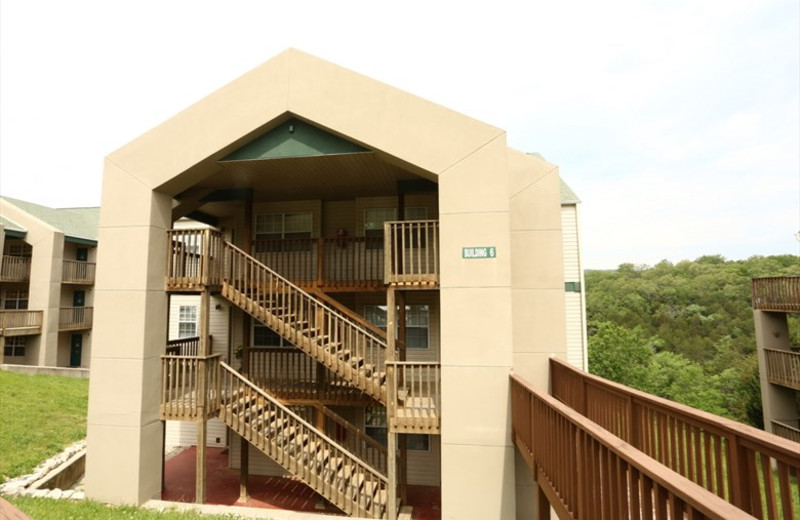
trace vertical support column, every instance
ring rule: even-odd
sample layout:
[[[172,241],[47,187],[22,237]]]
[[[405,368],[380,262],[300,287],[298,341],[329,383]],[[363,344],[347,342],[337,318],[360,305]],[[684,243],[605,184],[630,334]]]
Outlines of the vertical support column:
[[[238,502],[243,503],[249,500],[248,478],[249,476],[249,442],[243,437],[239,435],[240,449],[240,490]],[[241,373],[249,378],[250,368],[251,319],[248,314],[242,313],[243,317],[242,324],[243,328],[242,333],[242,348]],[[249,250],[250,242],[248,238],[247,242]]]
[[[197,381],[198,381],[197,398],[201,405],[201,415],[200,420],[197,424],[196,484],[196,503],[201,504],[205,502],[206,496],[206,445],[208,409],[207,390],[208,385],[207,376],[207,364],[205,358],[211,354],[209,331],[210,301],[210,292],[207,288],[201,294],[200,303],[199,336],[200,340]],[[206,256],[204,277],[207,281],[208,269],[208,259]],[[209,234],[204,242],[204,251],[207,249]]]
[[[398,499],[398,485],[397,434],[393,432],[390,426],[391,419],[394,417],[396,405],[396,392],[391,390],[394,388],[396,374],[394,374],[393,366],[387,365],[386,369],[387,381],[387,411],[386,415],[387,425],[387,461],[388,481],[387,506],[388,512],[387,516],[388,520],[396,520],[399,508]],[[387,342],[386,361],[393,361],[397,358],[395,352],[396,346],[396,312],[395,289],[392,285],[388,287],[387,294]]]
[[[406,343],[407,339],[406,328],[406,291],[396,291],[396,304],[398,311],[397,319],[398,325],[398,338],[397,342],[398,346],[398,354],[397,359],[400,361],[407,361],[407,347]],[[407,435],[398,435],[398,442],[399,455],[398,460],[398,479],[399,487],[398,491],[401,505],[407,503]],[[396,393],[397,387],[406,385],[400,378],[404,372],[400,369],[395,375],[395,381],[397,381],[394,394],[396,399]],[[402,195],[399,200],[402,204],[404,200]],[[403,206],[400,203],[399,210]],[[395,399],[393,406],[397,404]]]

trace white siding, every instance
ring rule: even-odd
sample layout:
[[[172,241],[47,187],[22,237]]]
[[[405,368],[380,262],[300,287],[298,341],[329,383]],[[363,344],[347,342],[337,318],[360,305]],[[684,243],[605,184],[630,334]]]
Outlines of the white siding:
[[[580,240],[578,208],[576,204],[570,204],[561,206],[563,257],[565,283],[574,282],[580,284],[580,292],[566,292],[565,299],[566,311],[567,362],[578,368],[586,370],[586,336],[584,282],[580,249]]]

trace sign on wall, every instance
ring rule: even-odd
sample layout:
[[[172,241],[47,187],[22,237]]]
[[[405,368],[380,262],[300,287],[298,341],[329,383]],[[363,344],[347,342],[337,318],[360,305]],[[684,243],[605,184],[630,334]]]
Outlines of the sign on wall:
[[[462,259],[492,259],[496,257],[496,246],[481,246],[479,247],[462,247]]]

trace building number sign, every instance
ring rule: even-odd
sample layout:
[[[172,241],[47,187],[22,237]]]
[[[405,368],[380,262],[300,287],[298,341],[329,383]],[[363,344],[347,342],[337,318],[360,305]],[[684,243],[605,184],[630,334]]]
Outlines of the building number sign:
[[[462,259],[492,259],[496,258],[496,246],[482,246],[480,247],[462,247]]]

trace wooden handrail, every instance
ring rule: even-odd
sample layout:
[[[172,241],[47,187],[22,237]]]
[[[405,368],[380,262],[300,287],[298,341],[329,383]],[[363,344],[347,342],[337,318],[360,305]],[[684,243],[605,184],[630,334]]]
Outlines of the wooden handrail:
[[[166,286],[170,289],[194,289],[211,286],[219,286],[225,266],[222,261],[222,234],[216,230],[208,229],[172,229],[167,231],[169,248],[167,260]]]
[[[193,337],[181,338],[167,341],[166,354],[176,356],[197,356],[199,351],[200,339],[199,335]]]
[[[43,311],[39,310],[0,310],[0,334],[4,334],[8,331],[14,329],[41,329],[43,318]]]
[[[800,443],[800,428],[791,425],[785,420],[772,420],[772,431],[778,436]],[[793,422],[800,427],[800,419],[794,419]]]
[[[291,343],[325,364],[330,369],[378,400],[385,398],[379,380],[370,375],[384,369],[386,342],[283,277],[230,243],[225,242],[224,249],[226,270],[222,293],[229,300],[275,331]],[[346,346],[348,357],[340,356],[334,348]],[[371,366],[371,371],[363,370],[363,366]],[[358,366],[352,363],[353,358],[359,360]]]
[[[313,408],[326,417],[325,433],[332,437],[336,437],[343,446],[356,456],[367,463],[382,474],[387,475],[387,449],[380,443],[360,430],[354,425],[326,406],[316,403]],[[331,431],[338,428],[347,433],[341,438]]]
[[[790,312],[795,313],[800,312],[800,276],[781,276],[779,277],[767,277],[753,278],[751,282],[752,288],[752,303],[753,309],[758,310],[785,312]]]
[[[0,281],[7,282],[22,282],[30,280],[31,258],[26,256],[2,255],[2,265],[0,265]]]
[[[794,352],[787,350],[782,350],[763,348],[766,364],[767,374],[769,382],[800,390],[800,352]]]
[[[79,330],[91,328],[93,321],[93,307],[76,306],[74,307],[61,307],[59,310],[59,331]]]
[[[388,284],[431,284],[438,283],[439,277],[439,220],[414,220],[412,221],[388,221],[384,223],[384,282]]]
[[[96,263],[92,262],[64,259],[63,262],[62,283],[91,284],[95,282]]]
[[[719,520],[748,519],[752,517],[675,472],[660,464],[569,407],[515,375],[511,375],[512,427],[513,440],[523,458],[532,470],[536,481],[546,499],[561,518],[585,519],[590,518],[616,519],[621,518],[703,518]],[[539,512],[545,511],[540,502]]]
[[[162,355],[161,419],[166,420],[203,420],[217,413],[220,403],[220,377],[219,366],[221,362],[221,354],[215,354],[208,356],[190,356]]]
[[[441,373],[440,362],[431,362],[387,361],[387,419],[390,432],[419,433],[438,433],[441,425]]]
[[[629,388],[578,370],[561,360],[550,358],[550,369],[552,393],[554,397],[656,460],[692,481],[754,516],[761,517],[763,512],[782,511],[783,516],[773,515],[768,517],[793,520],[792,493],[800,493],[797,481],[790,476],[800,474],[800,445],[791,441],[737,422]]]

